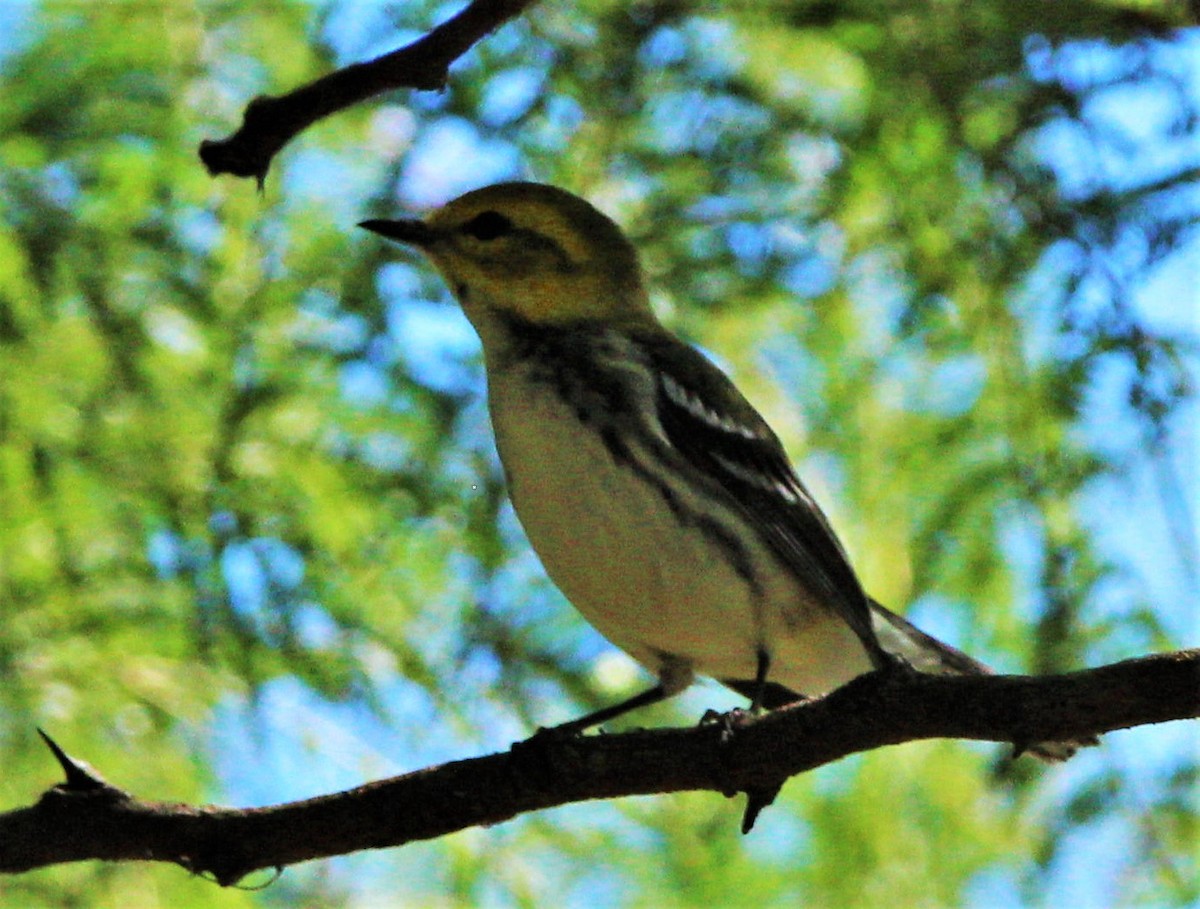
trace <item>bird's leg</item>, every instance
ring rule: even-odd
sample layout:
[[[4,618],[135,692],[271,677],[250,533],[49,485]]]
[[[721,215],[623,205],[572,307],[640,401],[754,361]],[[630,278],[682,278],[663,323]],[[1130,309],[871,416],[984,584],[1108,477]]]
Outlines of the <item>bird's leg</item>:
[[[751,787],[746,789],[747,801],[740,830],[744,836],[750,832],[761,812],[773,802],[787,778],[785,777],[777,784],[764,787]],[[763,709],[763,704],[767,687],[767,678],[771,664],[770,654],[765,647],[760,645],[756,653],[756,671],[750,709],[751,715],[758,715]]]
[[[762,711],[768,673],[770,666],[770,653],[760,645],[756,653],[756,671],[753,688],[753,695],[751,699],[750,712],[756,715]]]
[[[661,683],[622,702],[595,711],[577,719],[543,730],[545,733],[571,735],[601,724],[633,710],[659,702],[671,696],[674,692],[670,691]]]

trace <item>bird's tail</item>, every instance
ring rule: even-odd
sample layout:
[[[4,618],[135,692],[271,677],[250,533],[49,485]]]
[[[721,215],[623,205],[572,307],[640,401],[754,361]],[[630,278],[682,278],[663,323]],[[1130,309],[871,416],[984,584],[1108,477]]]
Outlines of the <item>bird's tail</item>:
[[[881,646],[887,651],[901,657],[915,669],[929,674],[950,675],[993,675],[994,670],[955,648],[927,634],[909,622],[872,599],[870,603],[873,629]],[[1083,739],[1035,743],[1026,747],[1026,751],[1047,762],[1059,762],[1068,759],[1081,747],[1096,745],[1099,741],[1094,736]]]

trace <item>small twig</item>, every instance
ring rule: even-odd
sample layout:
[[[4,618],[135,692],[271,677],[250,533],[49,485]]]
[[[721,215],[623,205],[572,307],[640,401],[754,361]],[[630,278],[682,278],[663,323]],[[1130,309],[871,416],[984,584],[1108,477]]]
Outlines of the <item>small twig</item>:
[[[64,771],[65,782],[57,787],[60,791],[85,792],[112,788],[89,764],[72,758],[42,729],[38,727],[37,731]]]
[[[357,63],[328,74],[285,95],[257,97],[246,106],[241,127],[230,136],[220,140],[204,140],[198,154],[211,175],[229,173],[239,177],[255,177],[261,187],[274,155],[295,136],[321,119],[382,92],[403,88],[434,90],[445,87],[449,66],[483,37],[532,5],[537,0],[477,0],[412,44],[365,63]]]

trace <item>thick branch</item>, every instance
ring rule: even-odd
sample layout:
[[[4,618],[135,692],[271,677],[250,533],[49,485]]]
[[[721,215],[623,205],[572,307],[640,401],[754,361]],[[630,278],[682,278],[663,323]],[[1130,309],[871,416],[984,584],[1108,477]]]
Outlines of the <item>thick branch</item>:
[[[934,677],[909,673],[877,673],[862,677],[830,695],[734,723],[717,721],[686,729],[664,729],[578,738],[537,737],[504,753],[449,763],[324,797],[260,809],[243,810],[143,802],[89,774],[83,787],[67,783],[50,790],[31,806],[0,815],[0,872],[19,872],[58,863],[90,859],[167,861],[212,874],[223,884],[232,884],[250,871],[436,837],[471,826],[496,823],[523,813],[584,800],[691,790],[770,793],[788,777],[860,751],[917,739],[947,737],[1017,742],[1078,738],[1133,726],[1200,716],[1200,649],[1138,659],[1061,676]]]
[[[477,0],[414,43],[370,61],[347,66],[283,96],[263,96],[250,101],[244,113],[242,126],[232,135],[222,140],[204,140],[198,150],[202,161],[212,175],[227,173],[242,177],[253,176],[261,183],[275,154],[296,135],[319,120],[384,91],[402,88],[434,90],[445,86],[449,66],[479,40],[532,5],[537,0]]]

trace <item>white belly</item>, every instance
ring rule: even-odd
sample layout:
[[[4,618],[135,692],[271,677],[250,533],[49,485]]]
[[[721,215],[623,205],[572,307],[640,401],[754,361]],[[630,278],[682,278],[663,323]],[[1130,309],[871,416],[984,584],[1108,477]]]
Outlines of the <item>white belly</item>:
[[[810,602],[802,589],[757,540],[747,552],[757,587],[740,574],[718,542],[698,523],[678,516],[664,497],[628,464],[615,461],[597,433],[580,425],[571,409],[543,385],[492,376],[491,407],[499,450],[506,469],[515,510],[551,579],[594,628],[660,676],[669,667],[687,683],[691,670],[720,679],[754,680],[760,648],[770,655],[769,679],[811,696],[829,690],[872,668],[857,636],[837,617]],[[731,516],[719,504],[701,503],[709,516],[727,527]]]

